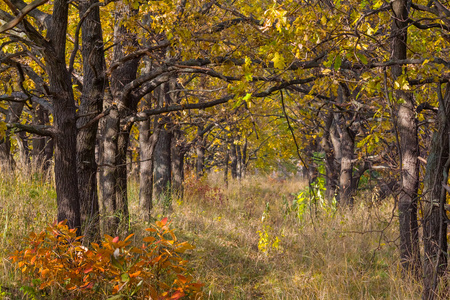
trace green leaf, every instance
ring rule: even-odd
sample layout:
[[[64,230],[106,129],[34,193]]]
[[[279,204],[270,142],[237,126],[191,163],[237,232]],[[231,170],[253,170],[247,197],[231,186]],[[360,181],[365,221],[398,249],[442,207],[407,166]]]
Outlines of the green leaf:
[[[239,98],[237,102],[236,100],[236,102],[233,106],[232,109],[234,109],[238,107],[242,102],[243,99],[241,98]]]
[[[121,273],[121,278],[122,282],[126,282],[130,280],[130,278],[128,274],[129,273],[123,273],[122,275]]]
[[[368,60],[367,59],[363,54],[359,53],[357,53],[358,58],[360,59],[362,63],[366,65],[368,64]]]
[[[334,66],[334,70],[337,71],[340,69],[342,62],[341,56],[339,55],[337,55],[335,59]]]

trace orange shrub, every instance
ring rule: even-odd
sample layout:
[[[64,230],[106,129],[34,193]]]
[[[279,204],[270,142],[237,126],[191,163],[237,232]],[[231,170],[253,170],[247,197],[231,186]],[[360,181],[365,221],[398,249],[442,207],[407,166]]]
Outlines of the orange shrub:
[[[91,250],[83,246],[80,242],[81,237],[76,237],[76,230],[67,228],[66,222],[51,225],[38,234],[33,232],[29,235],[27,248],[20,251],[15,251],[10,258],[21,271],[24,276],[23,284],[42,290],[59,292],[74,298],[90,296],[97,298],[101,295],[107,296],[112,295],[122,296],[126,298],[147,299],[200,299],[202,295],[201,290],[202,284],[192,282],[192,277],[188,275],[185,266],[187,262],[179,254],[195,247],[185,242],[178,242],[174,233],[167,222],[167,217],[161,221],[157,221],[153,227],[146,230],[151,234],[144,238],[141,248],[130,246],[132,234],[123,240],[106,235],[101,244],[91,243]]]

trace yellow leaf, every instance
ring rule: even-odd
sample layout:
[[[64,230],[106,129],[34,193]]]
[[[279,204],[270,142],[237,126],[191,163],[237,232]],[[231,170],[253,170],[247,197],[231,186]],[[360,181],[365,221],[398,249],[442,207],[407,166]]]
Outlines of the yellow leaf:
[[[283,69],[285,68],[285,64],[284,57],[277,52],[276,52],[272,61],[274,63],[274,67],[278,69]]]

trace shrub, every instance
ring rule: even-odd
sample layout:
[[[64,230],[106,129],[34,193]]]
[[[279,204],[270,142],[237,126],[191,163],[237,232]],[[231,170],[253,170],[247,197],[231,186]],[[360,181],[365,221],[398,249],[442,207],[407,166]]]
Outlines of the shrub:
[[[24,290],[39,290],[41,294],[52,293],[63,293],[65,297],[78,298],[92,297],[97,299],[101,296],[111,296],[115,299],[179,299],[183,298],[198,299],[202,298],[201,289],[202,284],[193,282],[186,269],[187,262],[179,254],[195,247],[185,242],[178,242],[174,233],[165,218],[146,230],[151,234],[143,238],[142,246],[138,247],[130,246],[133,233],[123,240],[106,235],[101,243],[91,243],[91,250],[83,246],[80,241],[82,237],[76,235],[76,229],[69,229],[65,222],[50,225],[39,234],[33,232],[29,234],[26,249],[15,251],[11,257],[12,262],[21,270],[23,277]]]
[[[185,188],[185,193],[187,198],[194,198],[209,204],[215,205],[217,204],[224,205],[227,200],[225,195],[224,190],[216,186],[214,187],[207,182],[206,177],[204,177],[197,179],[194,174],[191,176],[187,176],[184,184]]]

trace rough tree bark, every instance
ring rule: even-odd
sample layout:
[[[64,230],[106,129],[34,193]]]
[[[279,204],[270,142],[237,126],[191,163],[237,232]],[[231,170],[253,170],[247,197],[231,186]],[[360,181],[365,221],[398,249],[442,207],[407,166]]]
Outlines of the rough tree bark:
[[[197,179],[201,178],[204,174],[204,170],[205,150],[205,142],[203,136],[204,138],[204,127],[203,125],[199,125],[197,131],[197,141],[195,151],[196,149],[196,161],[195,159],[196,167],[196,175]]]
[[[173,131],[172,143],[171,150],[171,157],[172,167],[171,165],[172,173],[172,188],[174,196],[178,198],[183,198],[183,191],[184,169],[184,158],[186,153],[185,144],[183,136],[183,133],[177,125]]]
[[[140,180],[139,199],[141,214],[142,218],[146,221],[151,221],[151,213],[153,206],[152,196],[153,192],[153,163],[155,146],[159,136],[160,128],[156,122],[154,122],[154,129],[152,134],[150,126],[152,118],[149,117],[149,119],[140,123],[139,128],[140,157]]]
[[[339,134],[339,132],[337,124],[338,116],[337,114],[333,114],[333,121],[330,130],[330,138],[333,149],[334,155],[333,167],[336,172],[336,188],[340,187],[339,186],[339,172],[341,169],[341,160],[342,156],[341,149],[341,142]],[[338,202],[340,201],[339,196],[340,195],[339,190],[336,193],[336,201]]]
[[[353,206],[353,195],[354,191],[353,176],[354,141],[355,134],[347,123],[347,119],[343,113],[339,113],[335,119],[337,131],[339,135],[339,143],[335,144],[340,146],[339,155],[340,159],[339,192],[338,200],[340,205],[347,206]],[[341,83],[338,90],[340,103],[345,103],[349,102],[350,92],[345,84]]]
[[[241,147],[238,143],[236,146],[237,165],[237,178],[240,180],[242,177],[242,156]]]
[[[71,228],[80,228],[80,212],[78,183],[76,163],[76,137],[77,133],[76,124],[76,113],[75,102],[72,87],[71,76],[66,68],[65,55],[66,36],[68,16],[68,2],[63,0],[54,0],[52,19],[51,25],[47,32],[47,38],[48,42],[32,35],[37,44],[43,46],[43,54],[46,65],[49,78],[50,88],[50,92],[54,108],[55,148],[55,181],[57,197],[58,217],[58,221],[67,220],[67,225]],[[33,29],[28,29],[29,32],[33,32]],[[28,24],[24,23],[27,28]]]
[[[43,171],[47,170],[50,165],[49,161],[53,155],[53,142],[51,137],[45,136],[37,136],[32,138],[32,145],[33,147],[31,155],[32,155],[34,167],[41,169],[41,167]],[[33,102],[33,108],[34,112],[33,117],[33,124],[40,125],[45,125],[49,123],[49,114],[47,110],[39,104]]]
[[[101,183],[100,187],[101,191],[103,206],[103,213],[105,220],[103,226],[103,232],[111,234],[116,233],[119,223],[119,219],[116,213],[117,206],[116,199],[116,170],[117,138],[119,127],[119,114],[116,106],[112,106],[112,99],[107,99],[105,105],[110,107],[110,113],[102,122],[103,139],[101,145],[101,167],[102,165]]]
[[[325,160],[326,182],[326,197],[328,201],[331,201],[334,197],[337,185],[337,173],[335,167],[335,157],[333,149],[330,141],[331,137],[331,128],[333,124],[333,114],[331,111],[327,113],[325,120],[325,124],[324,133],[320,145],[325,154]]]
[[[79,130],[77,137],[77,160],[78,186],[80,194],[80,204],[82,228],[85,238],[90,241],[100,239],[99,213],[99,202],[97,191],[97,167],[95,155],[95,147],[97,135],[98,121],[88,125],[87,124],[100,113],[103,107],[103,101],[105,85],[105,71],[106,67],[103,49],[103,39],[99,8],[94,6],[86,16],[82,25],[82,36],[83,45],[81,53],[83,58],[83,88],[80,101],[79,112],[81,116],[76,123]],[[80,1],[80,18],[83,17],[91,6],[99,2],[96,0]]]
[[[430,152],[428,157],[425,177],[424,182],[423,201],[424,209],[423,235],[424,249],[424,263],[423,267],[424,277],[424,286],[423,299],[430,300],[439,298],[437,294],[437,284],[446,271],[448,262],[447,253],[447,231],[446,214],[443,205],[446,201],[446,191],[442,184],[447,184],[448,180],[448,174],[450,161],[449,156],[449,142],[450,120],[448,117],[450,114],[450,84],[447,84],[447,90],[444,98],[440,97],[440,102],[437,120],[437,130],[433,135]]]
[[[131,127],[129,124],[120,124],[123,118],[131,113],[136,112],[139,99],[132,94],[123,95],[123,87],[136,78],[139,62],[139,58],[126,61],[113,70],[111,76],[111,93],[112,97],[108,101],[106,107],[111,107],[113,103],[117,103],[117,110],[113,109],[105,119],[103,130],[104,143],[103,147],[103,155],[102,159],[104,167],[102,182],[102,198],[104,202],[106,217],[110,219],[106,224],[105,229],[108,233],[113,234],[123,233],[128,230],[129,218],[127,191],[127,168],[126,164],[127,152]],[[130,33],[121,23],[123,16],[132,13],[127,5],[119,5],[116,9],[114,35],[115,45],[113,55],[114,62],[120,59],[125,55],[125,47],[138,47],[135,35]]]
[[[4,171],[8,171],[14,168],[15,162],[11,152],[10,130],[6,130],[3,140],[0,143],[0,159],[1,169]],[[24,106],[24,102],[12,102],[9,107],[5,118],[5,122],[10,123],[16,123],[20,118]]]
[[[396,91],[395,97],[403,100],[398,109],[397,114],[397,122],[399,130],[400,143],[401,171],[401,178],[402,186],[398,202],[400,230],[400,248],[401,262],[405,271],[412,272],[418,275],[420,267],[420,258],[417,211],[418,186],[419,182],[418,146],[417,125],[415,117],[414,101],[411,94],[403,91]],[[395,60],[407,59],[407,50],[408,0],[396,0],[392,2],[393,19],[391,33],[392,39],[391,58]],[[396,65],[391,68],[394,81],[404,73],[403,66]]]
[[[224,160],[224,183],[226,188],[228,188],[228,171],[229,167],[230,153],[228,148],[228,144],[229,143],[225,142],[224,146],[225,150],[224,148],[225,155]]]
[[[155,150],[154,169],[154,199],[159,202],[163,202],[164,205],[170,207],[171,175],[171,147],[172,133],[170,117],[164,116],[159,116],[159,122],[162,126],[156,146]],[[168,82],[162,84],[156,91],[159,106],[161,107],[169,105],[172,103],[170,90],[173,85],[173,82]]]
[[[237,161],[236,146],[233,141],[232,141],[230,145],[229,154],[230,158],[231,162],[230,160],[231,173],[232,179],[236,179],[237,177]]]

